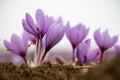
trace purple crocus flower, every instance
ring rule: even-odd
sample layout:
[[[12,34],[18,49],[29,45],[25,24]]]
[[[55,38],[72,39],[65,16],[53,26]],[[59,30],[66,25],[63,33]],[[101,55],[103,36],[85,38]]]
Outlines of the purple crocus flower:
[[[26,19],[23,19],[22,22],[23,27],[26,31],[34,36],[32,42],[35,42],[36,44],[36,49],[35,58],[36,56],[35,63],[37,59],[38,62],[37,63],[40,61],[38,59],[40,58],[41,54],[43,51],[43,45],[44,47],[43,42],[44,42],[43,39],[46,33],[51,26],[54,22],[53,18],[51,17],[46,16],[48,15],[45,16],[43,12],[41,11],[43,10],[37,9],[35,17],[36,21],[36,23],[34,22],[31,16],[27,13],[26,14]],[[35,65],[37,65],[36,63]]]
[[[85,41],[85,42],[80,44],[80,45],[77,46],[76,51],[77,55],[78,63],[80,66],[84,66],[82,65],[88,62],[95,61],[95,63],[98,58],[99,58],[100,50],[99,49],[95,49],[91,51],[89,51],[90,47],[90,40],[89,40]]]
[[[42,39],[49,28],[50,26],[51,28],[51,24],[52,25],[54,21],[52,17],[48,17],[47,15],[45,16],[43,12],[39,9],[36,11],[35,19],[36,17],[36,25],[32,18],[27,12],[26,15],[26,21],[24,18],[22,21],[23,27],[25,30],[39,39]]]
[[[69,22],[66,27],[66,33],[67,37],[70,41],[72,45],[73,49],[74,48],[80,43],[84,40],[88,33],[89,29],[88,27],[86,30],[86,27],[84,25],[80,24],[77,25],[72,28],[70,28]]]
[[[74,50],[78,44],[79,44],[84,40],[87,35],[89,31],[89,28],[86,28],[84,25],[80,24],[77,25],[72,28],[70,28],[69,22],[66,26],[66,33],[67,37],[70,41],[72,45],[73,49],[73,63],[75,60],[75,51]]]
[[[44,58],[48,51],[54,46],[62,39],[64,35],[65,27],[63,25],[61,18],[60,18],[53,24],[52,24],[48,31],[47,31],[45,39],[45,54],[43,56],[41,60],[43,61]]]
[[[15,34],[14,33],[11,37],[11,42],[8,42],[6,39],[4,42],[5,47],[11,52],[20,56],[26,61],[24,62],[28,62],[26,60],[26,56],[28,45],[28,40],[26,38],[22,37],[22,38]]]
[[[51,26],[53,27],[49,28],[48,32],[46,34],[46,52],[47,52],[55,45],[61,40],[64,35],[64,33],[65,27],[64,27],[61,19],[57,21]]]
[[[96,30],[94,34],[94,38],[101,51],[101,56],[100,60],[102,63],[103,54],[106,50],[114,46],[118,39],[118,36],[117,35],[112,37],[109,36],[108,31],[109,30],[106,30],[102,33],[100,33],[100,29]]]
[[[47,15],[45,16],[43,12],[39,9],[36,12],[35,19],[36,17],[36,25],[34,22],[31,16],[27,13],[26,14],[26,20],[23,19],[22,21],[23,27],[28,33],[32,34],[35,38],[34,38],[36,41],[35,40],[36,44],[36,50],[35,57],[34,61],[35,65],[36,66],[41,64],[48,51],[62,39],[64,33],[64,29],[61,18],[56,21],[54,21],[52,17],[48,17]]]

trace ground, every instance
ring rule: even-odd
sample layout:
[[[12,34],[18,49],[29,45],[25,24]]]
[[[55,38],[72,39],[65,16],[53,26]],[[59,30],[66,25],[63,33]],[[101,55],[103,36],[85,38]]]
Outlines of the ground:
[[[0,80],[120,80],[120,70],[119,66],[120,62],[120,56],[119,56],[112,61],[108,62],[103,62],[102,64],[98,64],[97,67],[92,68],[91,67],[87,73],[83,73],[82,69],[84,69],[80,67],[76,67],[69,64],[67,65],[62,63],[58,64],[51,64],[49,61],[44,63],[40,66],[33,68],[29,67],[25,64],[20,65],[22,66],[17,66],[11,63],[0,63]]]

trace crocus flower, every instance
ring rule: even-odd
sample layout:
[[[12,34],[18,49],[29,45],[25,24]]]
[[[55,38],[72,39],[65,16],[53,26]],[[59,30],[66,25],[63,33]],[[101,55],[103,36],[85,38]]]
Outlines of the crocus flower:
[[[48,17],[47,15],[45,16],[43,12],[39,9],[36,12],[35,18],[36,20],[36,24],[33,20],[31,16],[27,13],[26,14],[26,21],[24,18],[22,21],[23,28],[29,33],[33,35],[36,38],[33,38],[37,41],[35,41],[36,45],[36,50],[34,62],[36,66],[37,65],[41,64],[48,51],[62,39],[64,32],[64,28],[62,22],[62,21],[63,20],[59,19],[56,21],[54,21],[52,17]]]
[[[39,9],[36,11],[35,19],[36,17],[36,25],[32,18],[27,12],[26,15],[26,20],[24,19],[22,20],[22,24],[24,29],[31,34],[35,36],[39,39],[42,39],[49,28],[53,23],[54,21],[52,17],[48,17],[47,15],[45,16],[43,12]]]
[[[38,60],[41,55],[41,54],[43,51],[44,50],[43,47],[44,46],[43,43],[44,42],[43,39],[46,33],[51,26],[54,22],[54,21],[52,17],[48,17],[47,15],[43,15],[45,14],[41,11],[43,10],[37,9],[35,16],[36,22],[36,24],[34,21],[32,17],[27,13],[26,14],[26,19],[23,19],[22,22],[23,27],[28,33],[33,35],[34,36],[32,42],[31,43],[35,42],[36,44],[36,49],[35,58],[36,56],[35,63],[37,59]]]
[[[89,31],[89,28],[86,28],[84,25],[80,24],[77,25],[72,28],[70,28],[69,22],[66,26],[66,33],[67,37],[70,41],[72,45],[73,49],[73,63],[75,60],[75,51],[74,50],[78,44],[79,44],[84,40],[87,35]]]
[[[80,24],[77,25],[72,28],[70,28],[69,22],[66,27],[66,33],[67,37],[70,41],[74,49],[76,46],[77,45],[83,41],[87,35],[89,30],[89,28],[87,29],[84,25]]]
[[[60,20],[57,21],[53,24],[51,28],[49,28],[48,32],[46,34],[46,52],[47,52],[55,45],[61,40],[64,35],[65,26],[64,28],[62,21],[60,23]]]
[[[22,57],[25,61],[26,63],[26,55],[28,46],[28,42],[27,39],[26,39],[22,37],[22,38],[15,34],[14,33],[11,37],[11,41],[9,43],[6,39],[4,42],[5,47],[11,52],[18,55]]]
[[[99,49],[95,49],[91,51],[89,50],[90,48],[90,40],[86,40],[88,41],[86,42],[83,43],[83,42],[79,45],[77,46],[76,50],[78,62],[79,65],[81,66],[86,63],[88,62],[95,61],[99,58],[100,50]]]
[[[51,26],[46,34],[45,41],[45,46],[46,44],[45,49],[45,54],[43,55],[43,59],[44,58],[48,51],[54,46],[62,39],[64,35],[65,27],[63,25],[61,18],[60,18]]]
[[[100,33],[100,29],[96,30],[94,34],[94,38],[101,51],[101,56],[100,61],[102,61],[103,55],[104,52],[108,49],[114,46],[118,39],[118,36],[116,36],[110,37],[108,33],[108,30],[106,30],[102,33]]]

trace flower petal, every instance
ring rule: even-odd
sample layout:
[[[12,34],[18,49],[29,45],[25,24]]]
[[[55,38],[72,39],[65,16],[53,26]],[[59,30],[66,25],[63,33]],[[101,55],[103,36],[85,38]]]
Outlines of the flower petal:
[[[45,20],[45,25],[44,29],[43,34],[45,34],[54,22],[55,22],[53,18],[46,15]]]
[[[14,51],[13,47],[15,46],[13,46],[6,40],[4,40],[4,44],[7,49],[16,53],[18,51]]]
[[[118,39],[118,36],[114,36],[110,39],[109,48],[110,48],[116,44]]]
[[[103,48],[105,50],[109,48],[109,46],[108,46],[110,42],[110,37],[108,33],[108,30],[105,30],[101,35],[101,39],[102,43],[100,44],[102,44],[101,48]]]
[[[76,49],[77,49],[77,53],[76,53],[79,65],[83,65],[84,61],[85,63],[87,59],[87,55],[90,47],[87,43],[80,43],[82,44],[78,45]]]
[[[87,55],[90,47],[89,45],[85,43],[81,43],[79,46],[80,54],[85,55],[83,56]]]
[[[102,47],[102,42],[101,38],[100,29],[99,29],[95,31],[94,34],[94,39],[98,46],[101,47]]]
[[[77,46],[76,49],[76,54],[78,61],[78,63],[81,67],[83,65],[84,61],[85,61],[84,56],[82,53],[81,55],[80,46]]]
[[[23,19],[22,22],[23,28],[28,32],[35,36],[36,36],[36,34],[32,28],[30,27],[26,21],[26,20]]]
[[[90,48],[91,41],[92,40],[89,39],[85,40],[85,42]]]
[[[15,34],[13,34],[11,38],[11,43],[14,47],[17,51],[18,50],[17,54],[18,53],[21,52],[21,47],[19,46],[22,46],[21,38],[17,35]]]
[[[93,50],[87,54],[87,62],[95,61],[96,63],[97,59],[99,61],[101,53],[100,49],[98,48]]]
[[[89,29],[86,29],[84,25],[80,24],[77,25],[72,28],[70,28],[69,22],[66,26],[67,27],[66,30],[66,34],[72,45],[75,46],[82,42],[84,40],[88,33]],[[68,29],[68,30],[67,31],[67,29]]]
[[[78,41],[81,42],[84,40],[87,35],[89,31],[89,27],[87,30],[84,25],[81,24],[77,25],[81,27],[79,30],[78,28],[79,32],[78,30],[79,34]]]
[[[26,20],[30,28],[36,33],[37,33],[37,29],[35,24],[31,16],[27,13],[26,14]]]
[[[40,32],[44,33],[43,32],[45,25],[44,13],[41,11],[43,10],[37,9],[35,17],[36,19],[36,21],[40,31]]]
[[[61,40],[64,34],[64,29],[66,28],[64,28],[62,23],[54,23],[51,28],[50,28],[46,34],[46,47],[48,51]],[[54,35],[54,36],[53,37],[53,35]]]

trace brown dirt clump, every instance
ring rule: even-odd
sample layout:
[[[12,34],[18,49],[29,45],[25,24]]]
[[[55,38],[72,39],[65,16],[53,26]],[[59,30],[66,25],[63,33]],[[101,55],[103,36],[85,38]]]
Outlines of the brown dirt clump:
[[[71,65],[66,65],[56,64],[52,64],[49,62],[45,62],[45,63],[38,67],[32,68],[29,67],[25,64],[24,64],[19,67],[11,63],[0,63],[0,80],[74,80],[73,77],[74,79],[74,74],[79,74],[80,76],[81,72],[80,68],[75,68]]]

